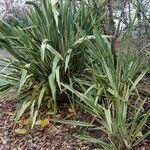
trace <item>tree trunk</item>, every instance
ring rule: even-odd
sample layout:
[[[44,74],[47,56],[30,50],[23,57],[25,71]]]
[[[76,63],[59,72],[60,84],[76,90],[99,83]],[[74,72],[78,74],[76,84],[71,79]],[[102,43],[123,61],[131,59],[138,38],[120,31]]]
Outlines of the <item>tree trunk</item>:
[[[114,58],[114,63],[116,67],[116,59],[117,59],[115,47],[116,38],[115,37],[115,28],[116,30],[115,25],[113,14],[113,7],[112,9],[113,4],[113,0],[108,0],[108,10],[109,24],[109,30],[110,30],[109,34],[113,36],[114,36],[111,40],[111,47]]]

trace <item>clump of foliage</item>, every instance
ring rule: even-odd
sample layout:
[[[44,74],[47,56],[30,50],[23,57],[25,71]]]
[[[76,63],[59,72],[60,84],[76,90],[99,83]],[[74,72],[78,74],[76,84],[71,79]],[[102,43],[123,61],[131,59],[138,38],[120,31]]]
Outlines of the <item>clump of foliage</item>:
[[[95,37],[96,43],[86,42],[89,48],[88,54],[87,55],[90,59],[91,64],[89,64],[88,74],[87,72],[83,79],[76,79],[78,83],[80,91],[78,91],[72,88],[72,85],[70,86],[63,84],[64,87],[74,93],[81,101],[81,105],[88,113],[92,114],[94,118],[96,118],[94,122],[98,122],[94,125],[92,123],[88,125],[94,126],[93,129],[104,134],[108,138],[104,139],[97,139],[86,135],[82,135],[76,136],[82,139],[87,140],[91,142],[100,145],[97,147],[107,150],[118,150],[131,149],[138,144],[150,134],[150,132],[142,133],[142,130],[148,120],[150,115],[150,111],[143,114],[141,114],[145,100],[141,100],[138,93],[136,86],[146,73],[144,70],[138,77],[137,73],[139,74],[141,68],[144,62],[137,58],[127,59],[127,55],[125,56],[119,53],[117,57],[116,65],[114,62],[114,58],[108,41],[104,38],[98,34],[98,30],[95,30]],[[84,122],[62,121],[57,121],[59,122],[68,123],[76,125],[84,125]],[[137,99],[133,101],[133,94]]]
[[[69,83],[69,79],[74,75],[82,73],[85,67],[84,59],[84,55],[86,48],[83,44],[84,39],[81,33],[81,28],[87,35],[91,35],[93,31],[93,26],[101,22],[102,18],[98,19],[99,11],[103,4],[99,5],[95,9],[95,5],[90,6],[86,5],[85,1],[80,2],[80,6],[74,6],[69,0],[61,1],[57,1],[43,0],[40,6],[32,2],[26,2],[26,4],[31,5],[31,9],[27,12],[26,16],[27,20],[27,26],[18,20],[18,25],[13,27],[7,23],[3,22],[0,26],[0,31],[1,35],[0,42],[1,46],[9,52],[15,59],[9,60],[4,60],[10,64],[6,67],[12,70],[9,72],[3,74],[3,78],[7,79],[10,83],[1,86],[1,91],[12,87],[18,89],[18,106],[16,116],[16,121],[20,118],[26,109],[30,107],[31,124],[32,128],[35,123],[38,112],[41,106],[43,107],[47,106],[51,111],[52,114],[55,115],[57,111],[57,104],[60,96],[62,92],[62,88],[60,82]],[[101,9],[101,13],[103,17],[103,9]]]
[[[5,69],[10,68],[5,72],[1,72],[1,78],[8,80],[8,84],[0,85],[0,92],[12,88],[16,88],[18,92],[18,107],[16,113],[16,120],[19,120],[23,113],[30,108],[31,128],[35,124],[39,109],[44,107],[48,107],[51,114],[55,115],[57,112],[57,106],[61,97],[65,94],[71,93],[71,98],[75,100],[84,110],[94,116],[96,124],[76,121],[60,120],[54,120],[58,122],[91,127],[98,132],[106,135],[106,139],[96,139],[92,137],[84,135],[78,135],[79,138],[98,144],[99,148],[107,150],[118,150],[131,149],[148,136],[150,132],[142,133],[142,130],[146,123],[150,115],[150,110],[141,115],[145,101],[140,99],[136,86],[147,72],[142,68],[144,61],[132,56],[126,55],[119,52],[114,56],[112,51],[112,47],[107,39],[113,36],[100,36],[99,29],[104,20],[106,2],[94,1],[88,4],[83,0],[79,5],[75,5],[68,0],[57,1],[43,0],[40,6],[32,2],[26,2],[33,7],[27,13],[27,26],[17,19],[17,26],[13,27],[7,23],[0,24],[0,44],[5,49],[13,56],[13,59],[3,60],[8,63]]]

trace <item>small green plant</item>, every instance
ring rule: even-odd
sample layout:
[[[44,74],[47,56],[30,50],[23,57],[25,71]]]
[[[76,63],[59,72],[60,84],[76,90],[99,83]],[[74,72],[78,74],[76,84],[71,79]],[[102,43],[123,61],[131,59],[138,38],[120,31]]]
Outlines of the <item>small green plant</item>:
[[[130,60],[126,59],[122,54],[118,54],[117,59],[117,63],[115,67],[113,55],[110,48],[109,43],[106,39],[99,35],[97,30],[95,30],[95,37],[96,43],[86,42],[86,44],[89,48],[89,56],[91,64],[89,64],[89,68],[86,73],[83,80],[77,79],[80,91],[74,89],[70,86],[63,84],[64,87],[69,90],[77,96],[81,100],[81,104],[86,111],[92,114],[99,126],[96,123],[94,130],[98,131],[105,135],[106,135],[107,139],[97,139],[89,136],[83,135],[76,136],[82,139],[87,140],[93,143],[98,144],[100,148],[107,150],[120,150],[131,149],[138,144],[150,134],[150,131],[142,135],[142,129],[145,125],[150,115],[150,111],[146,112],[145,114],[141,114],[143,107],[145,101],[140,99],[136,86],[146,73],[146,71],[144,71],[137,76],[137,73],[139,73],[143,63],[142,61],[136,59]],[[138,95],[137,101],[131,99],[133,95]],[[65,121],[65,122],[73,124],[73,122]],[[79,126],[82,122],[78,122]]]
[[[0,45],[12,55],[16,59],[4,60],[10,64],[6,67],[12,70],[9,72],[2,74],[3,78],[7,79],[9,83],[1,87],[2,90],[13,87],[18,90],[18,106],[16,116],[17,121],[30,106],[31,112],[30,111],[31,121],[31,128],[35,124],[37,115],[39,110],[41,106],[43,107],[47,106],[51,110],[51,114],[55,115],[57,111],[57,104],[60,96],[62,92],[62,88],[60,82],[69,83],[69,79],[73,76],[77,74],[81,74],[85,67],[84,59],[84,55],[86,48],[83,43],[84,40],[80,32],[81,28],[87,35],[92,35],[94,25],[102,21],[102,18],[98,19],[99,12],[100,8],[103,4],[95,8],[95,5],[91,6],[87,6],[85,1],[82,1],[78,7],[73,5],[73,3],[68,0],[62,1],[58,1],[42,0],[41,7],[30,1],[25,3],[33,7],[26,13],[27,25],[24,25],[21,21],[17,20],[18,22],[16,27],[10,25],[4,22],[0,26]],[[101,11],[103,17],[103,11]]]

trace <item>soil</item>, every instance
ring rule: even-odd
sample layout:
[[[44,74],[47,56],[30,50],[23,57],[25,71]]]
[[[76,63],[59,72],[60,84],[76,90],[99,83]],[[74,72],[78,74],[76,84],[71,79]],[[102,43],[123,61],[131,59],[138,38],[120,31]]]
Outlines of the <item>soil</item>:
[[[150,141],[145,141],[145,143],[143,144],[141,144],[135,147],[134,150],[150,150]]]
[[[15,106],[16,106],[15,100],[2,100],[4,101],[0,101],[0,150],[90,150],[92,149],[91,144],[85,141],[81,141],[75,138],[73,135],[76,131],[75,126],[63,125],[58,124],[54,125],[53,123],[49,123],[46,127],[43,127],[36,125],[32,131],[31,131],[27,134],[23,135],[19,135],[14,132],[13,125],[14,124],[13,119],[13,114],[15,110]]]

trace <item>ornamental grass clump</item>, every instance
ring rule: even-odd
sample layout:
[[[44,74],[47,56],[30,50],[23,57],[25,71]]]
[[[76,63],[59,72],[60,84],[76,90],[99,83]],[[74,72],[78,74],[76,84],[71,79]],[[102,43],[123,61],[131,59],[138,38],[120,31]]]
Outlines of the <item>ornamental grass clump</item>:
[[[51,111],[50,113],[54,115],[57,113],[57,105],[59,102],[59,97],[62,93],[62,89],[61,82],[65,83],[69,83],[69,80],[72,76],[81,74],[85,67],[85,58],[84,54],[86,49],[85,45],[83,44],[84,38],[82,37],[81,30],[85,32],[87,35],[91,35],[93,31],[93,26],[100,23],[103,19],[98,17],[99,13],[103,15],[104,10],[100,8],[105,4],[100,4],[95,7],[95,5],[87,5],[85,1],[81,1],[78,6],[73,5],[73,3],[68,0],[60,1],[43,0],[40,6],[30,1],[25,3],[31,8],[26,12],[26,18],[27,22],[25,26],[21,21],[17,20],[18,22],[17,26],[13,27],[5,22],[1,22],[0,27],[0,45],[14,57],[11,59],[3,60],[8,64],[6,68],[10,68],[7,72],[3,72],[1,79],[3,78],[7,79],[8,83],[1,86],[1,91],[11,88],[17,89],[18,101],[18,105],[16,115],[16,120],[19,120],[20,118],[27,109],[30,108],[31,127],[35,124],[38,111],[41,107],[48,107]]]
[[[95,120],[86,126],[92,126],[94,127],[90,130],[94,130],[101,133],[101,135],[105,135],[105,139],[104,137],[94,138],[88,135],[77,135],[78,138],[89,141],[97,145],[96,147],[106,150],[124,150],[133,149],[137,145],[143,141],[150,133],[150,130],[143,134],[142,130],[146,124],[150,116],[150,110],[144,113],[142,113],[143,108],[145,101],[141,99],[138,93],[137,86],[139,82],[143,77],[146,73],[146,70],[140,72],[144,62],[138,58],[127,59],[127,55],[125,56],[118,52],[116,64],[114,61],[114,57],[111,50],[110,45],[107,39],[102,37],[96,28],[94,32],[95,42],[92,43],[90,40],[86,41],[86,45],[88,46],[89,50],[87,54],[87,58],[89,58],[88,68],[86,69],[86,73],[84,76],[84,78],[76,79],[80,90],[76,90],[71,86],[63,84],[64,88],[70,90],[76,96],[80,99],[80,105],[84,110],[92,115]],[[66,120],[65,121],[61,120],[62,121],[57,120],[58,122],[72,124],[82,126],[84,125],[84,122],[77,122]]]

